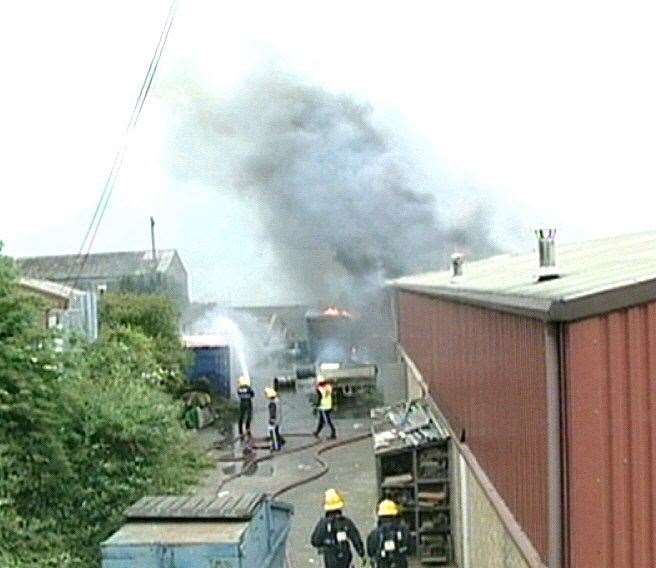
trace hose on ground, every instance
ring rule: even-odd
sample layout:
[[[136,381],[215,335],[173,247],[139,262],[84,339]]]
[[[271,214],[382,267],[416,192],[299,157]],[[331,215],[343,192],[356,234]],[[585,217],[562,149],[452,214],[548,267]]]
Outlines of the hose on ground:
[[[280,456],[288,455],[300,452],[321,444],[321,440],[316,439],[311,442],[297,447],[268,454],[250,459],[245,457],[227,458],[218,458],[216,462],[245,462],[246,467],[239,471],[227,477],[220,482],[216,490],[217,495],[221,491],[226,484],[246,474],[256,465]],[[313,434],[292,433],[285,436],[306,436],[304,437],[313,436]]]
[[[299,480],[290,483],[269,494],[271,498],[277,497],[291,490],[320,478],[326,474],[330,469],[327,463],[320,457],[323,453],[342,446],[360,441],[371,437],[371,433],[365,433],[330,443],[322,447],[315,453],[314,458],[320,465],[321,469]],[[289,549],[285,549],[285,562],[286,568],[295,568],[289,553]]]
[[[329,471],[329,467],[325,461],[321,459],[321,455],[326,452],[352,443],[358,442],[371,437],[371,433],[365,433],[332,442],[323,446],[315,453],[314,458],[320,466],[320,470],[312,473],[301,479],[290,483],[270,494],[270,497],[274,498],[295,488],[320,478]]]
[[[314,453],[313,458],[319,464],[320,469],[298,480],[289,483],[268,494],[270,498],[275,498],[287,492],[323,477],[329,471],[330,467],[320,456],[324,453],[337,448],[364,440],[371,437],[371,433],[367,432],[331,442],[322,446]],[[284,450],[248,460],[244,457],[230,458],[217,458],[219,462],[248,462],[242,470],[223,479],[216,490],[217,494],[230,482],[246,474],[254,465],[274,458],[299,452],[322,444],[322,440],[317,439],[309,443],[288,450]],[[295,568],[290,556],[288,548],[285,552],[285,562],[286,568]],[[286,433],[286,437],[308,437],[314,435],[305,433]],[[233,440],[233,443],[243,438],[239,436]],[[258,442],[264,439],[257,439]],[[226,441],[223,445],[227,445]]]
[[[225,440],[206,449],[208,453],[216,450],[220,450],[239,441],[247,439],[243,436],[238,436],[230,440]],[[221,463],[243,462],[252,460],[252,456],[241,456],[237,457],[233,456],[231,457],[215,457],[214,460]],[[313,443],[304,445],[300,447],[281,451],[279,455],[297,452],[317,444],[320,441],[316,440]],[[244,448],[245,451],[252,450],[270,450],[270,445],[262,445],[252,444]],[[296,433],[285,433],[285,437],[313,437],[313,433]],[[258,438],[252,437],[248,441],[264,443],[269,441],[269,438]],[[262,456],[269,459],[273,456]]]
[[[269,494],[270,497],[274,498],[292,489],[304,484],[320,478],[329,470],[328,465],[319,457],[324,453],[330,450],[366,439],[371,437],[371,433],[365,433],[329,443],[320,448],[313,456],[315,460],[320,466],[321,470],[312,473],[300,480],[295,481]],[[322,440],[315,440],[311,442],[291,449],[268,454],[250,459],[242,457],[234,458],[218,458],[216,462],[247,462],[245,468],[221,480],[216,490],[217,494],[230,482],[248,473],[252,467],[258,464],[281,456],[288,455],[312,448],[321,444]],[[296,436],[312,436],[312,434],[299,434],[292,434]]]

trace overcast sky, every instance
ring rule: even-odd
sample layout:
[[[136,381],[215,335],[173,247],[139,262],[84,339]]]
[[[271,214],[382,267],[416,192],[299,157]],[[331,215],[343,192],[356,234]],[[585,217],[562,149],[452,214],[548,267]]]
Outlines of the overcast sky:
[[[234,271],[238,279],[276,280],[256,231],[248,237],[233,229],[249,222],[248,207],[229,203],[204,187],[187,188],[183,201],[164,161],[163,142],[167,125],[166,86],[183,76],[181,70],[191,69],[217,94],[228,92],[265,59],[274,59],[309,81],[369,102],[399,128],[425,163],[432,164],[439,179],[459,190],[474,189],[497,209],[498,233],[507,246],[531,248],[529,228],[543,224],[557,225],[564,241],[654,228],[656,124],[654,9],[648,3],[614,2],[352,2],[210,2],[181,0],[167,50],[95,245],[96,251],[148,248],[148,216],[157,217],[159,246],[179,248],[192,276],[194,296],[241,302],[276,301],[266,295],[240,297],[239,285],[218,290],[212,274]],[[168,8],[167,0],[60,1],[3,1],[0,20],[0,48],[4,58],[0,113],[4,159],[0,168],[0,237],[7,253],[18,256],[77,252],[125,126]],[[238,234],[240,255],[222,255],[222,243]]]

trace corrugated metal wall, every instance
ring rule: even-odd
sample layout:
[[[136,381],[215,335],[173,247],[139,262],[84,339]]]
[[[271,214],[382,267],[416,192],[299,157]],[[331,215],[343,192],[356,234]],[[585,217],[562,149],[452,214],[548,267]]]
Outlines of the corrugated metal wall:
[[[567,464],[570,522],[568,532],[571,568],[653,568],[656,564],[656,389],[656,302],[569,324],[565,334],[566,382],[566,421],[568,433]]]
[[[399,323],[400,341],[429,384],[432,394],[456,431],[465,429],[467,443],[543,559],[548,555],[548,506],[546,377],[544,324],[538,321],[499,312],[441,301],[435,298],[407,292],[399,292]]]

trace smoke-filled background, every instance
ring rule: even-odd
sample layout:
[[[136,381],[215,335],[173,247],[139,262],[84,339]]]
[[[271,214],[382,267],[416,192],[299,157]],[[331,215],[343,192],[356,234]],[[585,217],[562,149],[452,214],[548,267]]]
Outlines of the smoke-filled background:
[[[296,238],[290,247],[270,225],[275,207],[263,210],[262,188],[255,187],[248,158],[265,158],[267,140],[296,151],[289,172],[301,173],[298,148],[286,142],[303,137],[283,135],[285,121],[343,117],[328,124],[324,156],[351,140],[358,162],[343,170],[354,188],[360,178],[381,179],[382,164],[390,164],[400,186],[433,196],[438,237],[484,239],[470,246],[475,251],[485,249],[486,232],[465,230],[468,225],[485,226],[492,215],[493,239],[505,250],[526,252],[534,246],[531,227],[556,225],[561,243],[653,229],[654,147],[656,80],[650,70],[656,41],[652,24],[656,8],[648,2],[635,4],[551,2],[547,6],[513,0],[490,3],[422,2],[412,4],[338,0],[321,6],[295,0],[223,2],[181,1],[164,56],[93,248],[97,252],[149,249],[149,215],[155,216],[158,248],[177,248],[190,275],[192,299],[230,304],[307,302],[332,294],[322,275],[328,273],[342,284],[348,274],[330,249],[302,248]],[[24,256],[76,253],[93,213],[170,4],[161,0],[50,3],[26,1],[8,3],[0,41],[11,56],[5,63],[6,88],[0,108],[6,151],[0,178],[4,190],[0,222],[5,254]],[[302,80],[274,78],[299,106],[281,110],[247,77],[263,58],[276,58]],[[369,235],[378,251],[363,258],[380,257],[382,220]],[[323,113],[299,103],[308,96],[323,106]],[[320,149],[312,147],[308,164],[322,157]],[[318,222],[312,243],[326,236]],[[291,177],[274,170],[272,181]],[[415,245],[411,261],[423,263]],[[351,250],[345,263],[361,260]],[[425,254],[440,254],[439,242]],[[381,203],[371,198],[369,211]],[[483,204],[470,188],[485,196]],[[419,205],[410,209],[421,218]]]
[[[205,92],[192,78],[169,86],[166,93],[176,120],[169,134],[169,159],[174,175],[187,182],[196,182],[217,194],[227,194],[251,207],[254,228],[258,224],[264,229],[262,236],[277,258],[278,268],[315,298],[356,304],[386,279],[419,270],[445,268],[445,259],[457,249],[474,257],[493,253],[497,247],[488,236],[491,228],[487,208],[470,195],[460,203],[450,195],[450,187],[439,187],[413,160],[408,141],[395,138],[390,126],[368,103],[343,93],[333,93],[272,64],[253,72],[237,89],[222,99]],[[243,286],[258,285],[257,278]],[[232,247],[228,238],[221,246]]]

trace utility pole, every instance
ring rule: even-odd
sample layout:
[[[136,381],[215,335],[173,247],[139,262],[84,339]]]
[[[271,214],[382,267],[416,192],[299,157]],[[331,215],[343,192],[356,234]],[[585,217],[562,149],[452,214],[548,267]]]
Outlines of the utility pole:
[[[155,240],[155,220],[151,215],[150,219],[151,229],[151,238],[152,254],[153,266],[156,271],[157,263],[156,249]]]

